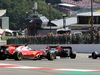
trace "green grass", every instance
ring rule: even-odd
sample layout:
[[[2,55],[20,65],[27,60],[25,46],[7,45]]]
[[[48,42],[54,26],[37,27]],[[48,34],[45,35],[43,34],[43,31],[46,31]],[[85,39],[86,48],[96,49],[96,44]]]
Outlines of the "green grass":
[[[1,39],[4,40],[10,39],[9,38],[9,36],[5,36]]]
[[[15,37],[22,37],[22,35],[18,35]]]
[[[2,40],[6,40],[13,37],[14,36],[10,37],[12,36],[4,36],[2,39]],[[15,37],[22,37],[22,35],[18,35]]]

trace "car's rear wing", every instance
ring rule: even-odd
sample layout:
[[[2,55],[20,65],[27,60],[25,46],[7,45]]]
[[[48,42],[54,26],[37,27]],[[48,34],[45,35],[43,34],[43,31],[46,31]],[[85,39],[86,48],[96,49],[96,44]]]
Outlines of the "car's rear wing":
[[[50,45],[52,46],[49,45],[50,48],[55,48],[59,46],[56,45]]]
[[[0,47],[0,51],[2,48],[3,50],[9,47],[8,45],[1,45]]]
[[[71,53],[72,51],[72,47],[70,46],[64,46],[52,45],[50,46],[49,44],[50,49],[53,48],[61,47],[61,49],[69,49],[70,51]]]
[[[0,45],[0,49],[2,48],[13,47],[17,47],[21,45]]]
[[[72,47],[70,46],[60,46],[61,48],[66,49],[72,49]]]
[[[71,46],[58,46],[60,47],[64,49],[68,48],[69,50],[69,48],[72,49],[72,47]],[[52,46],[49,45],[50,48],[54,48],[59,47],[56,45],[50,45]]]
[[[72,52],[72,47],[70,46],[61,46],[62,49],[69,49],[70,51],[71,54]]]

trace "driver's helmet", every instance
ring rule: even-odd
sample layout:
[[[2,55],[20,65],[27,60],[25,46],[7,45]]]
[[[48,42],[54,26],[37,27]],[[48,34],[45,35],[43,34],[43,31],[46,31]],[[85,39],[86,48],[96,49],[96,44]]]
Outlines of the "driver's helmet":
[[[28,46],[27,42],[25,45],[26,46]]]
[[[48,46],[45,48],[48,50],[50,50],[50,47]]]

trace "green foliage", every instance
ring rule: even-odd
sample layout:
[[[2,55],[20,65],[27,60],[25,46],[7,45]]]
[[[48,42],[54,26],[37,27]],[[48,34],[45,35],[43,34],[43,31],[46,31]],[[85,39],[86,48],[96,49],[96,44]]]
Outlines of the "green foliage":
[[[10,29],[14,30],[15,29],[20,29],[20,28],[24,29],[25,25],[24,24],[24,20],[26,16],[26,12],[29,12],[29,14],[33,14],[32,6],[33,8],[34,6],[34,2],[36,1],[38,4],[38,8],[37,13],[42,14],[42,15],[47,17],[49,20],[49,8],[48,4],[45,3],[45,0],[4,0],[0,0],[0,9],[7,9],[6,17],[7,16],[8,16],[10,20],[10,24],[8,25],[10,25]],[[51,12],[52,16],[51,19],[54,20],[52,19],[57,19],[62,18],[62,13],[61,13],[58,11],[52,8],[52,14]]]
[[[9,38],[9,36],[5,36],[1,39],[4,40],[10,39]]]
[[[44,0],[48,3],[52,2],[50,3],[52,4],[56,4],[61,3],[61,0]]]
[[[38,0],[37,1],[39,5],[38,6],[39,9],[38,12],[43,15],[44,15],[49,19],[50,14],[49,16],[50,10],[49,5],[44,2],[46,1],[42,1]],[[51,5],[51,19],[53,20],[54,19],[58,19],[62,18],[62,13],[58,11],[53,8],[52,7]]]

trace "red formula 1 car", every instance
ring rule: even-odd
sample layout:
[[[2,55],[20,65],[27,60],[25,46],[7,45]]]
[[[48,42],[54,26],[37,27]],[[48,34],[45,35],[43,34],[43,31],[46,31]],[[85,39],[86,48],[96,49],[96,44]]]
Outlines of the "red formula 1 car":
[[[48,53],[45,51],[33,50],[27,46],[15,45],[2,45],[4,46],[0,46],[0,60],[4,60],[8,58],[9,59],[22,60],[23,58],[36,59],[41,59],[43,57],[47,58],[49,60],[53,60],[54,58],[54,54],[52,52],[48,52]]]
[[[48,51],[49,50],[53,50],[51,49],[58,51],[56,54],[57,56],[64,57],[70,57],[71,59],[75,59],[76,57],[76,52],[74,51],[72,51],[72,47],[70,46],[47,46]]]

